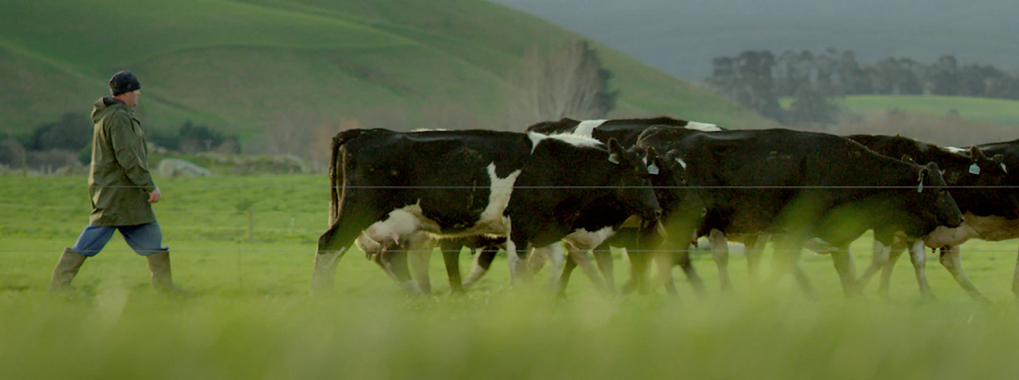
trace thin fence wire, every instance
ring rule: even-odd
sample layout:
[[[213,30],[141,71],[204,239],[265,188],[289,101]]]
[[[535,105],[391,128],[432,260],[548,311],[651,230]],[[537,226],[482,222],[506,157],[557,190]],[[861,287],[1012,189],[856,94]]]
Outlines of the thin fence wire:
[[[604,189],[608,188],[627,189],[716,189],[760,189],[765,190],[788,189],[917,189],[918,185],[894,185],[838,186],[814,186],[810,185],[792,186],[701,186],[695,185],[681,186],[512,186],[513,189],[536,189],[540,190],[557,189]],[[477,186],[442,185],[420,186],[341,186],[271,183],[246,184],[242,183],[230,184],[188,183],[187,187],[218,188],[303,188],[369,189],[477,189]],[[87,188],[88,184],[14,184],[9,183],[0,185],[0,189],[11,188]],[[1019,189],[1019,185],[998,185],[996,186],[924,186],[924,189],[983,189],[988,190]],[[249,243],[226,239],[172,239],[167,242],[190,243],[235,243],[239,246],[259,243]],[[662,249],[646,250],[626,249],[630,253],[657,252],[661,253],[706,252],[707,248],[687,250],[666,250]],[[0,248],[0,254],[19,253],[48,252],[51,250],[13,250]],[[279,249],[246,247],[244,253],[279,252]],[[962,251],[972,253],[1007,252],[998,249],[966,249]],[[274,244],[304,244],[289,239],[284,241],[277,240],[263,242]],[[216,253],[222,250],[187,249],[188,252],[201,253]],[[0,208],[39,207],[0,203]],[[319,230],[297,229],[299,230],[287,230],[288,233],[311,233]],[[107,186],[107,188],[139,188],[139,186]],[[391,249],[388,252],[405,252],[405,250]],[[248,226],[242,226],[237,229],[246,229]],[[770,248],[767,252],[777,252]],[[802,252],[811,252],[808,248]],[[238,235],[237,240],[244,239]],[[977,238],[972,241],[982,241]],[[194,212],[192,209],[185,212]],[[328,202],[323,199],[323,204]]]
[[[621,189],[747,189],[917,189],[918,185],[861,185],[857,186],[837,185],[808,185],[788,186],[768,185],[714,186],[704,185],[660,186],[567,186],[545,185],[525,186],[513,185],[512,189],[606,189],[610,188]],[[480,186],[456,185],[438,185],[416,186],[390,185],[368,185],[346,186],[277,184],[214,184],[188,183],[187,187],[216,188],[253,188],[302,187],[306,188],[365,189],[478,189]],[[954,185],[950,186],[940,186],[924,185],[922,189],[1019,189],[1019,185],[969,186]],[[0,188],[31,188],[56,187],[71,188],[78,187],[87,188],[87,185],[73,184],[64,185],[42,184],[3,184]],[[105,186],[102,188],[140,188],[140,186]]]

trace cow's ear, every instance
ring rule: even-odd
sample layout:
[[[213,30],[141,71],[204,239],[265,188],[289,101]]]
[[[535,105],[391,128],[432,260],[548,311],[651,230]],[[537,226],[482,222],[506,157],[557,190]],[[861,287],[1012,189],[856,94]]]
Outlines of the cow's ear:
[[[925,177],[929,177],[929,172],[930,170],[928,166],[924,166],[920,168],[919,174],[917,192],[922,194],[924,183],[924,181]]]
[[[907,155],[903,155],[901,158],[901,161],[912,163],[916,163],[915,162],[911,157]]]
[[[658,164],[660,159],[660,157],[656,150],[652,147],[648,147],[646,154],[647,164],[647,172],[652,175],[658,175],[660,171]]]
[[[1005,163],[1004,162],[1004,158],[1002,154],[997,154],[990,158],[991,159],[993,163],[999,164],[1003,171],[1007,174],[1007,168]]]
[[[624,151],[618,141],[614,138],[610,138],[608,142],[608,146],[610,153],[608,160],[615,164],[621,164],[621,153]]]
[[[988,159],[983,153],[977,146],[971,146],[969,150],[970,156],[973,163],[978,163]]]
[[[649,162],[655,160],[659,160],[660,156],[657,151],[654,147],[648,147],[646,151],[646,155]]]

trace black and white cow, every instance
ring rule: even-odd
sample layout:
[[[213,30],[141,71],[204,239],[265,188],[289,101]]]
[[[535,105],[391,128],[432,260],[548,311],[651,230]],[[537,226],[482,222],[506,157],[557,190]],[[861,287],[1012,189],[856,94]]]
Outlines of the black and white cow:
[[[1019,218],[1013,214],[995,214],[984,217],[975,217],[972,224],[974,231],[970,234],[979,235],[981,239],[991,241],[1000,241],[1019,237]],[[1015,193],[1019,192],[1019,170],[1015,169],[1019,167],[1019,140],[984,144],[978,146],[983,153],[993,156],[1001,155],[1003,168],[1013,168],[1009,173],[1006,190]],[[1012,283],[1012,293],[1019,298],[1019,256],[1017,260]],[[957,251],[949,254],[958,255]]]
[[[395,240],[391,236],[409,236],[421,232],[441,237],[484,235],[507,237],[506,248],[512,277],[517,280],[522,275],[517,247],[550,245],[569,233],[576,215],[595,199],[612,196],[632,212],[650,220],[657,220],[661,210],[651,188],[646,166],[636,149],[624,149],[614,139],[605,144],[593,139],[569,135],[555,136],[477,130],[465,131],[428,131],[403,133],[380,129],[343,131],[334,138],[330,178],[332,186],[330,227],[319,239],[312,289],[330,289],[337,261],[363,232],[381,231],[383,236],[368,236],[376,242]],[[406,265],[398,259],[389,268],[400,280],[410,280]]]
[[[634,220],[628,223],[626,236],[613,238],[629,215],[622,207],[610,199],[600,201],[577,219],[574,231],[562,239],[568,250],[568,257],[561,281],[563,286],[568,282],[570,273],[578,264],[597,286],[609,292],[617,292],[613,275],[613,264],[607,247],[631,248],[636,247],[637,240],[636,236],[643,223]],[[705,131],[723,130],[714,124],[695,122],[665,117],[651,118],[596,120],[577,120],[566,118],[556,121],[540,122],[527,127],[525,131],[550,135],[571,134],[591,137],[606,143],[613,138],[625,147],[633,146],[642,132],[653,125],[669,125]],[[476,281],[487,271],[494,256],[491,253],[476,257],[470,274],[463,286],[468,287]],[[601,275],[595,273],[586,252],[594,249]],[[447,257],[447,272],[453,275],[454,271],[449,265],[456,262],[455,258]],[[450,242],[443,252],[460,252]],[[536,255],[537,265],[541,264],[541,255]],[[691,281],[699,283],[695,272]],[[687,265],[683,268],[692,270],[692,266]],[[690,260],[680,261],[686,263]]]
[[[971,147],[968,151],[955,148],[946,148],[901,136],[869,135],[846,136],[881,154],[892,157],[908,157],[919,162],[936,162],[941,169],[949,191],[966,220],[961,227],[952,228],[941,226],[923,239],[923,243],[934,249],[941,248],[940,262],[973,298],[983,298],[964,271],[959,260],[959,245],[966,240],[981,237],[976,227],[996,217],[1006,220],[1019,218],[1019,204],[1012,189],[1004,188],[1008,180],[1007,166],[1003,163],[1001,154],[989,158],[978,147]],[[876,231],[873,261],[867,271],[860,278],[861,287],[865,285],[869,278],[878,271],[882,270],[881,293],[887,295],[890,276],[896,260],[905,248],[911,248],[911,255],[921,293],[925,295],[931,295],[925,272],[925,256],[922,245],[914,239],[896,239],[893,231]]]
[[[648,269],[647,260],[652,259],[644,254],[648,247],[641,247],[649,236],[643,236],[647,231],[642,231],[635,223],[631,223],[621,231],[619,226],[594,231],[588,228],[571,235],[564,240],[570,250],[571,257],[577,259],[567,263],[562,278],[563,285],[568,283],[570,274],[578,263],[589,275],[592,270],[589,266],[585,265],[588,260],[585,251],[592,251],[600,269],[606,285],[610,291],[615,292],[614,270],[609,247],[619,248],[628,253],[636,267],[633,271],[643,271]],[[550,134],[570,133],[590,136],[603,142],[616,138],[624,147],[635,145],[640,135],[647,129],[657,125],[673,126],[695,131],[711,132],[725,130],[715,124],[699,122],[661,116],[652,118],[614,119],[586,120],[582,121],[566,118],[556,121],[540,122],[527,127],[526,131]],[[686,251],[676,255],[673,261],[681,266],[695,288],[703,295],[703,283],[691,265]],[[627,292],[636,288],[647,290],[637,277],[631,277],[631,281],[623,289]],[[671,182],[673,177],[682,178],[682,174],[670,172],[657,174],[652,177]],[[680,192],[684,194],[667,194],[685,200],[688,195],[684,190]],[[590,216],[587,220],[593,221],[607,217]],[[682,171],[682,167],[673,169]],[[666,170],[660,167],[656,170]],[[630,252],[631,247],[636,249]]]
[[[776,260],[779,264],[772,280],[787,272],[794,273],[801,287],[809,293],[809,281],[797,265],[798,257],[807,240],[818,237],[839,250],[832,255],[846,295],[856,294],[855,272],[847,246],[869,229],[880,227],[902,231],[911,236],[924,236],[940,225],[956,227],[963,222],[962,214],[949,194],[937,165],[933,163],[922,166],[883,156],[847,139],[832,135],[780,129],[729,131],[706,133],[665,126],[648,129],[640,138],[637,146],[652,147],[663,152],[677,151],[685,168],[689,186],[696,189],[704,209],[690,208],[684,212],[671,213],[666,207],[663,219],[673,246],[664,249],[682,249],[691,233],[717,230],[727,235],[767,233],[776,235]]]

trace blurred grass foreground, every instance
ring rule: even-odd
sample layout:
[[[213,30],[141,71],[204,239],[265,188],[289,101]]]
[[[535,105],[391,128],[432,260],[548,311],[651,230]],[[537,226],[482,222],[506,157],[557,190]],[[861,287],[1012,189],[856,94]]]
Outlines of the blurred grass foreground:
[[[543,288],[546,272],[532,285],[510,287],[503,259],[497,260],[489,276],[463,297],[447,296],[441,260],[433,260],[431,275],[439,296],[408,297],[358,251],[347,254],[339,264],[334,293],[315,296],[307,295],[316,238],[326,228],[328,189],[324,176],[225,177],[159,180],[165,199],[155,207],[174,261],[175,281],[199,295],[188,299],[163,299],[150,288],[145,263],[117,236],[99,256],[87,260],[69,293],[52,295],[47,290],[50,273],[62,248],[72,243],[87,222],[88,204],[84,178],[0,176],[0,378],[205,379],[237,378],[292,379],[463,379],[612,379],[635,378],[746,379],[961,379],[1015,378],[1019,373],[1019,314],[1008,288],[1015,262],[1015,242],[993,243],[973,242],[963,246],[963,260],[972,278],[992,301],[988,304],[972,302],[943,269],[929,265],[929,275],[937,300],[921,300],[908,262],[899,262],[889,299],[880,299],[871,287],[863,299],[844,300],[830,258],[806,253],[802,264],[816,287],[818,300],[805,300],[790,279],[772,292],[749,287],[741,255],[731,261],[737,291],[727,295],[717,290],[717,274],[708,254],[693,257],[712,294],[698,299],[683,282],[679,298],[660,294],[601,297],[584,278],[572,280],[566,300],[555,300]],[[869,234],[853,246],[858,266],[869,264]],[[628,263],[617,255],[617,278],[625,280]],[[469,265],[470,255],[463,254],[461,266]]]

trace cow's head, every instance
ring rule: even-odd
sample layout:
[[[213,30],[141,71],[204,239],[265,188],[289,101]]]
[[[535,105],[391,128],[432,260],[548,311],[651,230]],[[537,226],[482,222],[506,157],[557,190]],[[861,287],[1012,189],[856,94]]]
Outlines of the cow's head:
[[[687,164],[678,150],[673,149],[659,156],[653,161],[649,161],[649,169],[652,163],[657,170],[652,171],[651,181],[656,195],[665,215],[667,216],[680,211],[685,207],[701,207],[698,196],[694,190],[688,187]]]
[[[913,209],[915,214],[921,217],[917,232],[913,230],[913,234],[925,234],[930,232],[938,226],[957,227],[963,223],[963,217],[956,203],[950,194],[941,172],[935,163],[931,162],[926,165],[918,167],[917,173],[918,177],[915,195],[909,197],[912,201],[909,208]],[[912,193],[915,190],[908,190]]]
[[[646,220],[657,220],[661,215],[661,208],[658,202],[651,184],[651,174],[648,170],[654,171],[659,168],[652,164],[658,160],[658,156],[654,149],[645,150],[636,146],[625,150],[615,138],[608,140],[609,155],[608,160],[617,166],[616,178],[614,186],[615,196],[627,209],[630,213],[639,215]]]
[[[974,146],[969,149],[970,164],[958,173],[954,174],[960,178],[949,178],[946,173],[946,181],[951,186],[962,186],[951,190],[953,196],[961,208],[978,215],[997,215],[1012,219],[1019,218],[1019,202],[1011,188],[1005,187],[1010,185],[1008,169],[1003,162],[1003,158],[1000,154],[988,158],[979,148]]]

